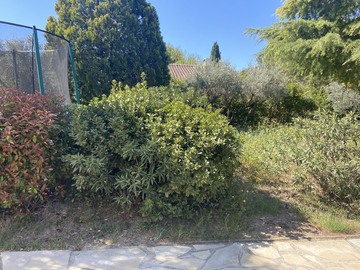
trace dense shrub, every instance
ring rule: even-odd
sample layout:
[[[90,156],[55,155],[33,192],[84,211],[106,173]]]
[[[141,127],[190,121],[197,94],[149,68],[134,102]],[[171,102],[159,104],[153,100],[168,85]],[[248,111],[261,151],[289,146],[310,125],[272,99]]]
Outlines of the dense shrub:
[[[264,65],[260,65],[255,67],[251,67],[246,70],[246,75],[243,80],[244,84],[244,94],[248,102],[254,102],[256,101],[261,102],[267,100],[270,102],[275,102],[281,99],[287,95],[287,89],[288,79],[284,73],[280,70],[275,67],[271,67]]]
[[[232,125],[237,126],[243,126],[260,121],[257,117],[262,108],[262,106],[258,104],[258,99],[254,100],[250,94],[244,90],[244,75],[235,70],[232,66],[224,62],[206,61],[197,65],[194,73],[187,81],[188,84],[195,89],[197,93],[200,93],[206,96],[208,101],[214,108],[218,108],[229,120]],[[253,110],[255,106],[257,110]]]
[[[62,108],[60,104],[54,99],[44,97],[37,93],[33,95],[26,94],[16,89],[0,89],[0,201],[0,208],[15,210],[24,210],[29,211],[45,198],[46,192],[51,184],[51,166],[52,154],[55,153],[54,144],[54,127]]]
[[[308,119],[297,119],[294,124],[295,125],[261,129],[252,134],[244,135],[243,161],[247,163],[252,167],[265,172],[269,176],[288,176],[296,183],[300,184],[306,190],[313,192],[330,202],[352,204],[359,201],[360,197],[360,124],[355,115],[348,113],[345,117],[340,118],[333,114],[317,113],[314,120]]]
[[[76,152],[76,146],[74,141],[72,137],[70,136],[72,112],[76,107],[70,106],[64,106],[58,107],[56,114],[57,116],[56,120],[53,124],[50,131],[50,137],[53,143],[53,147],[49,148],[48,152],[50,157],[51,175],[50,173],[51,180],[54,184],[51,190],[47,190],[52,192],[50,193],[59,197],[64,197],[66,192],[67,195],[74,192],[73,183],[73,177],[72,173],[71,168],[65,160],[65,156]]]
[[[200,63],[196,66],[194,74],[188,79],[188,83],[199,91],[207,97],[209,102],[213,107],[218,108],[226,108],[235,100],[239,99],[242,92],[242,83],[240,75],[235,69],[228,64],[224,62],[220,62],[206,61],[207,62]]]
[[[224,194],[236,165],[238,144],[237,133],[228,123],[226,118],[209,107],[197,107],[196,104],[203,104],[198,100],[189,100],[187,96],[167,88],[148,88],[141,84],[131,89],[123,89],[116,85],[110,95],[101,99],[95,99],[87,106],[80,106],[74,111],[72,134],[79,149],[78,153],[67,158],[74,169],[75,184],[78,189],[91,195],[105,195],[119,203],[129,205],[141,203],[143,213],[160,219],[163,215],[179,216],[211,201]]]
[[[294,117],[302,117],[306,116],[317,108],[313,100],[309,97],[307,97],[303,88],[300,84],[292,83],[286,75],[279,69],[273,66],[268,66],[263,64],[258,66],[248,68],[245,73],[243,80],[243,103],[247,108],[244,112],[244,117],[238,121],[240,125],[255,125],[260,122],[267,121],[281,123],[286,123],[291,122]]]
[[[293,117],[305,116],[311,111],[315,110],[316,106],[312,100],[305,96],[300,86],[295,84],[290,84],[288,78],[278,68],[261,65],[254,67],[250,67],[246,70],[240,73],[224,62],[207,62],[198,64],[192,77],[188,78],[188,83],[192,86],[199,92],[207,96],[209,102],[213,107],[221,109],[222,113],[227,116],[231,124],[241,129],[256,125],[260,122],[267,120],[274,121],[281,123],[290,122]]]
[[[341,85],[337,83],[333,82],[325,87],[325,89],[328,94],[328,95],[327,99],[330,103],[334,111],[340,114],[345,114],[350,111],[357,112],[355,113],[360,113],[360,94],[352,89],[348,89]]]
[[[329,199],[349,203],[360,198],[360,122],[356,120],[356,115],[349,114],[342,118],[338,118],[335,114],[330,115],[323,113],[316,116],[315,121],[308,120],[304,120],[299,123],[305,131],[304,136],[305,142],[308,146],[303,154],[304,158],[302,165],[307,171],[310,176],[315,179],[318,186]]]
[[[276,102],[265,103],[265,111],[261,116],[260,114],[260,119],[266,118],[272,122],[274,121],[278,123],[290,123],[294,118],[301,117],[306,118],[311,117],[318,107],[311,92],[309,94],[309,90],[303,87],[302,85],[293,83],[289,83],[286,88],[286,93],[283,98],[275,101]]]

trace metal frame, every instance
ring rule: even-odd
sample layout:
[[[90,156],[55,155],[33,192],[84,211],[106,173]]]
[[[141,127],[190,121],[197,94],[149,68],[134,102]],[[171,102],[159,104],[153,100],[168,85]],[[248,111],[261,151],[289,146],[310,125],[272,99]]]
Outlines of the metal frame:
[[[41,95],[44,95],[45,93],[44,86],[42,69],[41,62],[40,52],[38,39],[37,30],[35,26],[33,26],[33,36],[35,44],[35,51],[37,68],[38,76],[39,87]]]

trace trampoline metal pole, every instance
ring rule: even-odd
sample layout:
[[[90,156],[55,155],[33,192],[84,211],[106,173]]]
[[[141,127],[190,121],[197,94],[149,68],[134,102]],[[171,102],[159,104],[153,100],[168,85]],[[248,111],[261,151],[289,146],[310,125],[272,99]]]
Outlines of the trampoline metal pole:
[[[74,86],[76,95],[77,104],[80,104],[80,94],[79,92],[77,80],[75,67],[73,55],[72,50],[72,46],[70,42],[68,44],[70,60],[72,69],[73,78],[74,82]]]
[[[16,51],[14,48],[12,52],[13,60],[13,73],[15,86],[18,90],[19,89],[18,80],[17,64],[16,57]]]
[[[35,44],[36,61],[38,74],[38,78],[40,91],[41,95],[43,95],[45,94],[44,89],[43,77],[41,64],[41,60],[39,46],[37,31],[36,27],[34,25],[33,27],[33,33]]]

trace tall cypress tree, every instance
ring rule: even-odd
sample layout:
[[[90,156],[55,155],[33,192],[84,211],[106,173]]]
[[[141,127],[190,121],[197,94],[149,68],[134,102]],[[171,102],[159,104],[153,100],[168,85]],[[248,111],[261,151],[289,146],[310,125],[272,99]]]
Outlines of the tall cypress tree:
[[[93,97],[108,93],[111,86],[111,81],[115,79],[131,86],[139,82],[141,73],[145,72],[147,81],[150,86],[167,84],[169,80],[168,67],[169,60],[166,51],[166,47],[161,35],[156,9],[144,0],[57,0],[55,7],[59,19],[50,16],[45,29],[63,36],[71,41],[73,45],[75,61],[81,95],[84,100],[88,100]]]
[[[210,58],[211,61],[215,62],[219,62],[221,59],[221,55],[218,44],[219,43],[215,42],[212,47]]]

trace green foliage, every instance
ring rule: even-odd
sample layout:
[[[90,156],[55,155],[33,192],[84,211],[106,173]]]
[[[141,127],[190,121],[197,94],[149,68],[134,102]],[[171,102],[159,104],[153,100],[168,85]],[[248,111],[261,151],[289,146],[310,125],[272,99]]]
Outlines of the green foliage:
[[[349,203],[360,198],[360,124],[356,119],[355,115],[349,114],[340,119],[335,115],[329,115],[324,113],[316,116],[316,122],[309,120],[299,121],[305,131],[304,138],[308,146],[303,164],[307,171],[318,182],[316,183],[325,195],[332,200],[336,200]]]
[[[344,20],[351,20],[359,15],[359,6],[357,1],[351,0],[338,1],[330,0],[310,0],[306,1],[300,0],[287,0],[282,7],[277,10],[277,14],[279,15],[282,20],[287,18],[292,19],[300,18],[308,20],[315,19],[321,17],[329,21],[337,21],[340,17]]]
[[[275,102],[283,98],[287,93],[286,88],[289,80],[285,74],[279,69],[273,66],[261,65],[255,67],[251,67],[246,70],[246,74],[243,80],[244,84],[244,95],[248,102],[259,101],[261,102],[267,100],[270,102]]]
[[[286,0],[283,6],[276,11],[281,21],[269,27],[262,29],[252,29],[248,30],[250,34],[257,34],[260,40],[267,40],[267,45],[258,57],[262,62],[279,64],[285,71],[300,78],[308,77],[315,85],[326,85],[332,81],[336,81],[350,85],[354,88],[360,88],[360,42],[359,5],[358,0],[335,1],[331,0],[324,1],[312,0],[307,1],[299,0]]]
[[[180,48],[176,48],[171,45],[172,44],[167,44],[166,47],[166,51],[169,57],[171,65],[172,64],[185,64],[194,65],[200,62],[200,61],[199,57],[191,54],[189,54],[185,51],[184,51]]]
[[[62,110],[60,104],[51,99],[44,97],[37,93],[33,95],[29,95],[15,89],[0,89],[0,179],[0,208],[16,211],[31,211],[39,202],[43,201],[49,188],[55,184],[52,181],[51,166],[53,158],[52,155],[55,151],[54,147],[57,134],[55,126],[60,114]]]
[[[241,103],[243,112],[241,113],[242,117],[238,117],[237,125],[242,125],[253,124],[268,116],[272,117],[272,112],[279,103],[289,94],[287,89],[288,79],[280,70],[275,67],[272,67],[264,65],[260,65],[256,67],[251,67],[247,69],[245,75],[242,80],[243,84],[243,90]]]
[[[170,78],[168,72],[168,58],[165,45],[160,32],[158,19],[155,8],[144,0],[127,0],[123,1],[105,0],[94,1],[76,0],[58,0],[54,6],[57,13],[57,19],[51,16],[48,20],[46,30],[63,36],[72,42],[74,51],[75,62],[81,95],[84,100],[88,101],[95,96],[100,96],[104,93],[108,94],[113,79],[118,80],[130,85],[135,85],[138,81],[142,72],[146,73],[149,85],[167,85]],[[48,34],[48,48],[55,41]]]
[[[301,86],[290,82],[285,74],[275,67],[264,65],[249,68],[240,75],[234,68],[223,62],[216,63],[209,61],[198,65],[193,75],[187,82],[198,91],[207,96],[209,102],[213,107],[221,109],[222,113],[227,116],[231,124],[240,128],[245,128],[250,125],[254,125],[267,119],[271,121],[286,122],[290,122],[293,117],[302,116],[306,116],[309,112],[315,110],[316,106],[311,97],[306,96]]]
[[[312,89],[308,90],[301,85],[294,83],[288,83],[285,89],[281,98],[277,99],[272,98],[265,100],[262,109],[263,111],[256,116],[259,120],[257,122],[267,120],[271,122],[284,123],[288,123],[292,122],[292,119],[298,117],[310,117],[315,110],[321,106],[320,101],[316,100],[317,99],[322,100],[321,93],[317,92],[315,97]]]
[[[353,90],[349,89],[347,89],[343,86],[337,83],[332,83],[325,87],[325,89],[328,94],[327,100],[330,102],[334,111],[341,114],[345,114],[350,111],[357,112],[355,113],[360,113],[360,94]]]
[[[294,124],[295,125],[261,129],[252,134],[247,134],[243,139],[244,143],[243,152],[243,161],[260,172],[266,172],[268,177],[288,177],[296,183],[300,184],[304,190],[312,192],[330,202],[337,204],[345,203],[350,209],[360,198],[360,143],[360,125],[354,114],[348,114],[341,119],[334,114],[317,113],[314,120],[308,119],[297,119]],[[352,208],[356,213],[360,209]]]
[[[228,124],[227,119],[209,107],[196,107],[202,100],[191,100],[187,93],[183,94],[172,88],[147,88],[144,82],[131,89],[114,84],[112,92],[109,96],[92,100],[88,106],[80,106],[74,111],[72,135],[79,149],[78,153],[67,157],[74,170],[75,186],[80,190],[92,195],[104,195],[113,199],[118,203],[128,206],[141,203],[143,214],[159,220],[164,215],[176,217],[193,211],[197,208],[224,195],[236,165],[238,144],[236,131]]]
[[[221,59],[221,54],[219,48],[219,46],[217,42],[215,42],[212,47],[210,58],[211,61],[214,62],[218,63]]]
[[[232,67],[230,65],[223,62],[216,63],[211,61],[206,61],[208,62],[200,63],[196,66],[194,74],[188,79],[189,85],[194,87],[199,92],[207,97],[209,102],[213,107],[222,109],[225,114],[231,119],[231,112],[227,110],[233,102],[239,99],[242,93],[242,81],[238,72]]]
[[[63,197],[66,195],[72,194],[74,190],[72,177],[71,168],[64,160],[65,156],[69,154],[75,153],[76,149],[74,141],[70,135],[71,129],[71,123],[72,113],[75,107],[75,104],[74,107],[70,106],[62,106],[60,110],[57,111],[57,119],[53,124],[51,128],[51,137],[53,142],[53,146],[49,149],[51,172],[51,179],[54,183],[54,187],[50,190],[51,194],[59,197]]]

